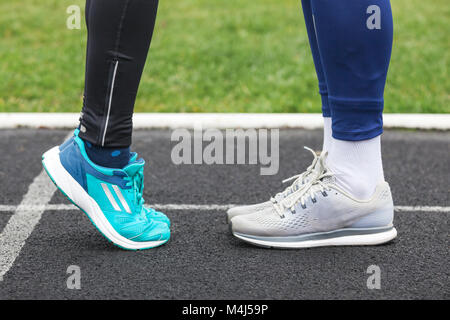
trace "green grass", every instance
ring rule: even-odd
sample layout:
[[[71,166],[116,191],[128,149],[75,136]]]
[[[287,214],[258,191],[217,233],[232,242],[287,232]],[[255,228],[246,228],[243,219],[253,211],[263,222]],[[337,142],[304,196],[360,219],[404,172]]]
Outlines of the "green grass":
[[[314,68],[310,52],[299,0],[181,0],[177,1],[163,0],[160,4],[155,33],[136,104],[136,111],[157,112],[321,112]],[[66,8],[72,4],[79,4],[84,10],[84,0],[28,0],[23,2],[0,0],[0,112],[78,112],[81,106],[84,77],[86,30],[84,24],[81,30],[68,30],[65,25],[67,17]],[[450,79],[448,75],[450,47],[450,7],[447,0],[393,0],[395,40],[385,97],[386,112],[423,112],[427,113],[450,112]]]

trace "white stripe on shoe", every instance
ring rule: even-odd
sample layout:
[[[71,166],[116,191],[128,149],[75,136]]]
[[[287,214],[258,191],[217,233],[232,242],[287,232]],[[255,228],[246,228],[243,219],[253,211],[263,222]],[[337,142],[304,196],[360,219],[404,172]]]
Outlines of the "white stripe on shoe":
[[[114,198],[114,197],[106,184],[102,183],[101,184],[101,185],[108,199],[113,207],[116,211],[121,211],[121,209]]]
[[[131,211],[128,204],[124,198],[122,193],[118,186],[116,185],[112,185],[113,188],[122,205],[126,211],[127,213],[131,213]]]

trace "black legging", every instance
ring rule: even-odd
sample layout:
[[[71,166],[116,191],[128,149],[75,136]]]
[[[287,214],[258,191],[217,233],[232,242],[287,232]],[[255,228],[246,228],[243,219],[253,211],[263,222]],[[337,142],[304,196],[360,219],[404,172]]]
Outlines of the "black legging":
[[[86,0],[86,21],[88,33],[84,96],[83,107],[80,122],[80,137],[97,146],[124,148],[130,146],[132,131],[132,118],[135,100],[140,80],[151,40],[155,22],[158,4],[158,0]]]

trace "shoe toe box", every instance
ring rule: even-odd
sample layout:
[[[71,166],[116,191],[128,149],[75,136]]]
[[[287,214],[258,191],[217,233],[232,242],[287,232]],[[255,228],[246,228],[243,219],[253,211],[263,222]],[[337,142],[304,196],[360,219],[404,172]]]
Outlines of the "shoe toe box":
[[[143,230],[144,231],[132,239],[131,240],[138,242],[158,241],[162,241],[167,240],[170,238],[170,230],[169,226],[165,223],[161,222],[153,221]]]
[[[235,216],[231,221],[231,229],[232,233],[243,234],[247,235],[260,236],[269,236],[274,233],[273,227],[265,223],[261,214],[262,213],[254,213],[245,215]]]
[[[235,217],[249,214],[254,213],[258,211],[263,210],[269,206],[271,202],[264,202],[262,203],[254,204],[252,205],[238,206],[230,208],[227,212],[228,221],[230,221]]]
[[[154,221],[166,223],[170,228],[171,224],[170,219],[163,213],[155,210],[151,208],[144,207],[145,212],[146,216],[149,221]]]

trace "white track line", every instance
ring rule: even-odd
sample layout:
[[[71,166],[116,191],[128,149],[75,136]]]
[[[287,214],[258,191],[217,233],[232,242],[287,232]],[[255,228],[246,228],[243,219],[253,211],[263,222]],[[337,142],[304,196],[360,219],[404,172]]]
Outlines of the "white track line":
[[[141,113],[135,113],[133,117],[133,128],[138,129],[161,128],[195,128],[200,126],[204,129],[211,128],[223,129],[230,128],[297,128],[314,129],[323,127],[322,115],[318,113],[272,113],[268,114],[260,113]],[[78,123],[79,113],[0,113],[0,128],[30,127],[35,128],[43,127],[52,128],[74,128]],[[383,118],[385,128],[404,128],[450,130],[450,114],[400,114],[384,113]]]
[[[29,236],[39,221],[44,211],[58,211],[79,210],[76,206],[69,204],[48,204],[52,197],[56,189],[44,171],[38,175],[30,186],[20,205],[16,206],[12,205],[0,205],[0,213],[5,213],[14,212],[7,224],[0,235],[0,281],[2,281],[4,276],[12,266]],[[203,205],[189,204],[155,204],[153,207],[160,210],[171,210],[218,211],[224,211],[236,205],[233,204],[207,204]],[[417,212],[440,213],[450,213],[450,207],[434,206],[395,206],[395,212]]]
[[[12,266],[19,254],[26,241],[39,221],[45,209],[45,205],[51,200],[56,188],[43,170],[34,180],[30,186],[20,205],[15,208],[14,213],[10,218],[0,235],[0,281],[2,281],[4,276]]]
[[[423,212],[450,212],[450,207],[434,206],[395,206],[395,211],[398,212],[406,211]]]
[[[233,204],[208,204],[204,205],[188,204],[152,204],[151,206],[159,210],[172,210],[176,211],[181,210],[213,211],[217,211],[226,210],[237,205]],[[58,211],[79,210],[76,206],[69,204],[54,204],[38,205],[32,204],[34,205],[21,205],[21,211]],[[395,212],[428,212],[445,213],[450,212],[450,207],[436,206],[395,206]],[[15,211],[20,206],[6,205],[0,205],[0,212],[6,213]]]
[[[0,235],[0,281],[3,281],[3,277],[7,273],[14,263],[26,241],[40,220],[42,215],[56,190],[56,188],[43,169],[30,185],[20,204],[14,208],[11,206],[6,206],[13,209],[13,213]]]

